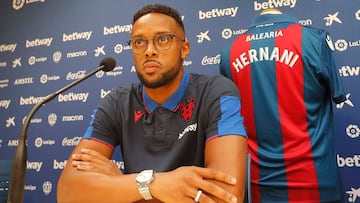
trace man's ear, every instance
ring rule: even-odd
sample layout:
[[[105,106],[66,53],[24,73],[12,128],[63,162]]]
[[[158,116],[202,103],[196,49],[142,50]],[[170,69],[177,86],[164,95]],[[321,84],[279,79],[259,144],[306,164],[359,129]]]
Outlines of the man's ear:
[[[181,58],[183,59],[187,58],[190,52],[190,43],[187,41],[186,40],[183,44],[183,46],[181,50]]]

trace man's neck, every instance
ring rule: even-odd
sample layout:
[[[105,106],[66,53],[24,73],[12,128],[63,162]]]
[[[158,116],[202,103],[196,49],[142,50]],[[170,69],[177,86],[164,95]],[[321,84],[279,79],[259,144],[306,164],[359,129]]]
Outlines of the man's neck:
[[[171,81],[165,85],[157,88],[149,88],[145,86],[144,89],[145,90],[148,97],[155,102],[160,105],[167,101],[171,96],[173,94],[174,94],[181,84],[184,72],[184,71],[185,70],[181,69],[178,75]]]

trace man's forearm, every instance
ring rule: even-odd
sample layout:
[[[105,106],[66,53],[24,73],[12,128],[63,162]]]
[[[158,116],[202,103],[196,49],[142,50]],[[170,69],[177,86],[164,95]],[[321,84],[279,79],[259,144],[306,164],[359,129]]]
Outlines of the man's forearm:
[[[212,180],[211,181],[223,188],[229,192],[237,196],[238,202],[242,202],[244,197],[244,193],[246,174],[246,167],[247,145],[247,141],[245,137],[234,135],[217,138],[207,143],[206,150],[206,159],[205,164],[206,168],[212,168],[223,172],[233,176],[237,178],[237,183],[234,185],[225,184],[225,183]],[[222,202],[218,198],[216,202]]]
[[[92,203],[105,202],[109,203],[130,202],[134,202],[142,198],[138,192],[136,187],[135,178],[134,174],[130,175],[112,176],[105,175],[98,173],[82,171],[77,171],[74,169],[69,169],[74,171],[72,171],[62,175],[60,179],[58,184],[57,193],[58,203],[76,203],[81,202]]]

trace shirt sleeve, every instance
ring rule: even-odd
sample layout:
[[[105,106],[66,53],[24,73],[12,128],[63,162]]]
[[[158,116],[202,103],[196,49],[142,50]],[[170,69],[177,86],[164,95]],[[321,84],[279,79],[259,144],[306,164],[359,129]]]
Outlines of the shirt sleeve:
[[[214,77],[212,81],[208,92],[209,96],[206,98],[212,98],[207,101],[207,107],[209,123],[207,131],[207,141],[215,136],[238,135],[246,137],[246,133],[245,128],[243,122],[243,118],[241,114],[241,104],[238,91],[236,87],[232,81],[224,77],[219,75],[218,77]]]
[[[119,109],[122,109],[117,107],[118,102],[116,102],[116,96],[115,91],[107,95],[99,104],[97,108],[93,111],[92,118],[88,127],[83,137],[83,138],[87,139],[91,139],[105,144],[111,147],[111,148],[115,148],[118,143],[117,136],[119,131],[117,126],[121,126],[121,117],[116,115],[119,115]]]
[[[322,31],[321,36],[323,40],[321,54],[322,61],[324,62],[324,67],[326,74],[327,72],[326,77],[328,80],[328,85],[331,92],[332,98],[333,101],[338,104],[346,100],[346,96],[344,90],[335,59],[334,46],[330,37],[329,33],[325,31]]]

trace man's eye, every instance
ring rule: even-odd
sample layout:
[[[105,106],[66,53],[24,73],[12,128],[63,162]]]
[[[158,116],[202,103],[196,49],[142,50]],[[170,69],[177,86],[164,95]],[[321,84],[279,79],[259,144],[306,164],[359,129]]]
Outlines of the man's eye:
[[[166,35],[162,35],[164,36],[159,36],[158,38],[158,42],[165,43],[169,41],[168,36]]]
[[[142,46],[144,44],[144,40],[142,39],[136,39],[138,40],[134,40],[134,45],[138,46]]]

